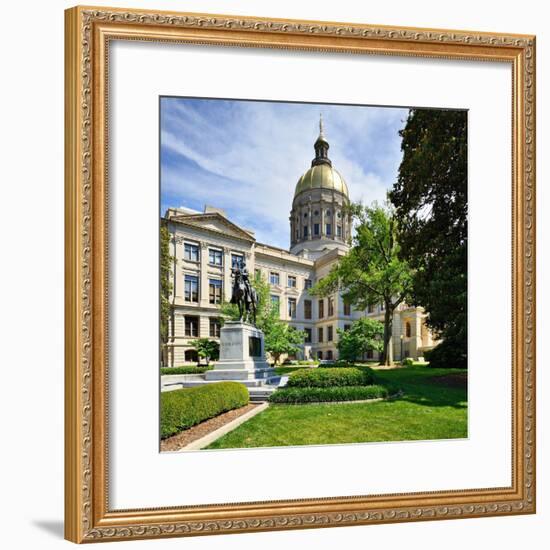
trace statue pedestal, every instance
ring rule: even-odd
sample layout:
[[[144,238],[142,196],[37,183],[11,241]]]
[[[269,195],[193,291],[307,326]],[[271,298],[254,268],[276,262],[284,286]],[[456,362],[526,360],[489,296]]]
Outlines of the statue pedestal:
[[[220,358],[213,369],[205,373],[205,381],[228,380],[240,381],[244,383],[249,382],[256,386],[261,381],[275,376],[275,370],[269,366],[265,358],[264,336],[262,331],[252,325],[238,321],[227,321],[221,329],[220,334]]]

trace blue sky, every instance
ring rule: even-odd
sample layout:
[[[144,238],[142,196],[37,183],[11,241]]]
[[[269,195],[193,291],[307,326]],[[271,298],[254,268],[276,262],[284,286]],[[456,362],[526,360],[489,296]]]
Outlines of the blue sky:
[[[205,204],[223,208],[230,219],[239,225],[254,230],[258,241],[284,248],[289,246],[289,216],[295,186],[299,178],[310,166],[314,154],[313,145],[319,133],[319,114],[323,115],[325,135],[330,145],[329,156],[346,181],[353,201],[371,202],[384,200],[387,191],[394,183],[401,158],[399,131],[404,125],[409,110],[398,108],[205,99],[161,98],[161,215],[169,207],[186,207],[202,211]]]

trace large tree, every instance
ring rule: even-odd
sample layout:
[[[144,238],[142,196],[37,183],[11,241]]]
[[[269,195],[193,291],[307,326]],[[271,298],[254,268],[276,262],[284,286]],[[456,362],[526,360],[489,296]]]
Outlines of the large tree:
[[[273,358],[277,364],[282,354],[291,354],[296,352],[304,341],[305,333],[297,330],[280,319],[278,305],[274,304],[271,299],[271,293],[269,284],[260,274],[256,274],[253,285],[258,295],[258,303],[256,319],[256,325],[264,334],[264,339],[265,349]],[[221,306],[222,319],[239,320],[239,313],[237,305],[225,301]]]
[[[393,365],[393,353],[391,341],[394,310],[408,297],[412,274],[408,263],[399,256],[400,249],[399,230],[391,205],[387,204],[383,206],[374,203],[371,207],[358,204],[351,206],[351,213],[357,225],[352,247],[346,256],[342,257],[329,274],[313,287],[312,293],[319,296],[328,296],[340,290],[345,301],[362,310],[381,303],[384,308],[384,329],[381,362],[386,365]]]
[[[339,337],[337,345],[339,353],[339,359],[346,361],[355,361],[362,358],[365,353],[369,351],[382,351],[382,342],[381,338],[384,330],[383,324],[376,320],[364,317],[355,321],[348,330],[337,329]]]
[[[403,157],[396,182],[388,197],[395,206],[401,232],[401,257],[415,269],[411,298],[412,304],[421,305],[428,311],[427,324],[444,340],[433,353],[430,362],[439,366],[466,367],[467,333],[467,115],[466,111],[411,109],[405,126],[401,132]]]
[[[160,320],[161,364],[166,365],[166,345],[169,335],[169,324],[171,311],[170,296],[173,289],[172,276],[172,269],[174,258],[170,253],[170,233],[164,222],[160,228],[160,264],[159,268],[160,290]]]

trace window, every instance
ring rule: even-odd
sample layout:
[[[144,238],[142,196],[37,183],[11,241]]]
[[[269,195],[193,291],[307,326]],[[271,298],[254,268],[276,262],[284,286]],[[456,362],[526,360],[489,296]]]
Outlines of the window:
[[[333,297],[329,297],[328,300],[328,316],[330,317],[334,315],[334,299]]]
[[[323,342],[323,327],[319,327],[318,330],[318,342],[321,343]]]
[[[336,235],[339,237],[343,236],[342,235],[342,227],[341,225],[337,225],[336,228]]]
[[[308,217],[308,213],[306,211],[304,214],[304,218],[307,218]]]
[[[317,354],[318,359],[321,360],[323,359],[323,353],[322,351],[318,351]]]
[[[344,315],[348,316],[351,315],[351,305],[348,303],[344,302],[343,308],[344,310]]]
[[[310,300],[305,300],[304,303],[304,318],[307,319],[312,319],[312,301]]]
[[[209,279],[209,304],[220,304],[222,300],[222,281],[217,279]]]
[[[384,311],[385,309],[385,304],[382,302],[380,305],[380,311]]]
[[[333,360],[333,352],[332,350],[328,350],[327,353],[327,360]]]
[[[279,275],[279,273],[273,272],[271,272],[270,275],[270,284],[273,285],[279,285],[280,280]]]
[[[184,246],[184,259],[188,261],[198,262],[199,260],[199,249],[198,245],[189,243],[185,243]]]
[[[280,297],[277,295],[271,295],[271,301],[272,305],[276,310],[278,313],[280,309]]]
[[[294,298],[288,298],[288,315],[291,319],[296,317],[296,299]]]
[[[317,236],[319,235],[320,231],[320,225],[319,223],[315,223],[313,226],[313,234]]]
[[[314,216],[318,216],[319,215],[319,211],[317,210],[314,211]]]
[[[213,249],[209,249],[209,264],[217,266],[222,266],[223,262],[223,253],[221,250]]]
[[[198,278],[197,276],[189,275],[185,275],[184,290],[184,300],[187,302],[198,302],[198,291],[199,287]]]
[[[231,262],[232,268],[237,267],[237,266],[241,268],[244,263],[244,256],[245,255],[232,253],[231,256]]]
[[[340,220],[341,216],[341,212],[339,210],[337,213],[337,216]]]
[[[304,284],[304,289],[307,290],[311,288],[312,286],[312,280],[310,279],[305,279]]]
[[[412,337],[411,336],[411,323],[407,321],[405,325],[405,336],[408,338]]]
[[[318,316],[319,318],[323,318],[324,316],[324,299],[320,299],[318,302]]]
[[[309,226],[305,225],[303,227],[303,235],[304,237],[308,237],[308,227]]]
[[[330,217],[331,215],[331,210],[329,209],[327,209],[326,214],[326,216]]]
[[[185,337],[199,337],[199,317],[193,316],[185,316]]]
[[[220,320],[216,318],[210,318],[209,325],[209,331],[210,337],[220,338],[220,333],[221,325]]]
[[[307,343],[311,343],[312,341],[312,329],[310,328],[304,328],[305,336],[304,342]]]
[[[367,312],[369,313],[373,313],[374,311],[374,305],[369,304],[367,308]]]
[[[327,341],[331,342],[332,340],[333,342],[333,327],[332,325],[327,327]]]
[[[332,235],[332,224],[328,223],[326,224],[325,225],[325,231],[326,235]]]
[[[349,324],[345,324],[344,327],[344,331],[349,331],[351,329],[351,325]]]
[[[290,288],[296,288],[296,276],[290,276],[290,274],[287,278],[287,286]]]
[[[367,350],[366,354],[366,358],[369,359],[373,359],[373,351],[374,350],[371,349]]]

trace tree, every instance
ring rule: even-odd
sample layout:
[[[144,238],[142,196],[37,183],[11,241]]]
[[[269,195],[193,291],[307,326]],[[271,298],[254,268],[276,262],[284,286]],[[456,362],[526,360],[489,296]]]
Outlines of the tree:
[[[282,354],[291,354],[295,353],[299,350],[299,346],[304,342],[305,335],[303,331],[298,330],[277,318],[272,320],[265,334],[265,348],[271,355],[275,364],[278,364]]]
[[[169,335],[169,322],[171,313],[170,296],[173,288],[172,277],[172,265],[175,260],[170,253],[170,234],[165,224],[162,224],[160,228],[160,264],[159,268],[160,290],[160,331],[161,353],[161,364],[165,365],[167,361],[163,350],[165,350]]]
[[[195,348],[199,357],[205,359],[207,365],[209,366],[210,360],[217,360],[219,357],[219,353],[220,347],[218,342],[207,338],[201,338],[190,341],[190,345]]]
[[[382,303],[384,310],[384,330],[381,363],[387,365],[393,364],[393,352],[391,342],[393,314],[398,305],[402,303],[409,294],[412,274],[407,261],[400,258],[399,231],[391,205],[387,204],[383,206],[374,203],[371,207],[356,204],[351,206],[351,213],[356,222],[356,232],[351,250],[333,268],[328,275],[315,285],[311,292],[319,296],[327,296],[341,290],[343,299],[361,310]]]
[[[339,339],[337,345],[339,352],[339,359],[347,361],[355,361],[369,351],[382,351],[382,342],[381,337],[384,332],[384,327],[382,323],[376,320],[367,318],[361,318],[354,322],[348,330],[337,329]]]
[[[388,197],[395,206],[401,232],[401,248],[400,257],[415,269],[410,303],[423,306],[428,313],[427,324],[444,341],[434,351],[430,359],[431,365],[466,367],[467,349],[467,115],[466,111],[410,109],[405,127],[401,130],[403,158],[399,170],[398,179]]]
[[[264,340],[265,350],[270,353],[277,364],[281,355],[285,353],[294,353],[299,350],[299,345],[303,343],[306,334],[289,326],[285,321],[280,320],[278,308],[271,300],[271,293],[269,284],[260,274],[256,274],[253,285],[258,295],[258,304],[256,320],[256,325],[264,334]],[[227,320],[239,320],[239,314],[237,306],[228,302],[224,302],[221,306],[222,319]]]

